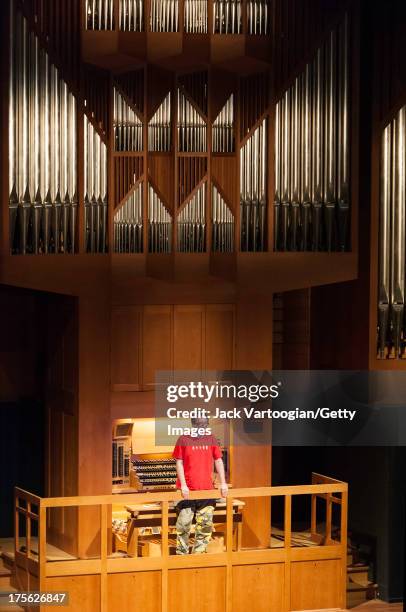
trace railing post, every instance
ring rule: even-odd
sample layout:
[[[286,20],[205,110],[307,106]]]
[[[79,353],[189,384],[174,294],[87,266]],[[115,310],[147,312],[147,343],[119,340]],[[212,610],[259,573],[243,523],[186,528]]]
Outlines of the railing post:
[[[341,583],[340,596],[341,600],[340,605],[342,609],[346,609],[346,599],[347,577],[347,523],[348,519],[347,515],[348,511],[348,487],[346,490],[341,493],[341,508],[340,535],[341,553],[342,557],[341,562]]]
[[[14,493],[14,558],[16,561],[16,553],[19,549],[20,548],[19,539],[19,513],[17,509],[19,505],[19,498],[18,494],[15,490]]]
[[[108,578],[107,573],[107,565],[108,543],[107,539],[108,535],[108,520],[107,505],[103,503],[100,507],[100,535],[101,561],[100,584],[100,612],[107,612],[108,608],[108,586],[107,582]]]
[[[161,612],[167,612],[168,608],[168,574],[169,540],[168,536],[169,524],[169,501],[163,501],[162,504],[161,542],[162,567],[161,586],[161,595],[162,599],[161,604]]]
[[[226,550],[227,556],[226,579],[226,612],[232,612],[233,603],[232,570],[232,563],[233,541],[233,495],[228,494],[226,501]]]
[[[317,495],[312,493],[311,498],[311,538],[313,538],[317,533]]]
[[[291,527],[292,495],[285,495],[284,522],[284,537],[285,559],[285,575],[284,598],[284,611],[286,612],[291,609],[290,601],[291,603]]]
[[[332,495],[331,493],[327,493],[325,497],[326,501],[326,539],[325,541],[326,545],[327,545],[331,543],[332,531],[332,498],[331,500]]]
[[[38,509],[39,513],[38,532],[38,536],[39,540],[38,545],[38,552],[39,574],[39,590],[44,590],[45,585],[46,571],[46,540],[47,518],[47,511],[46,507],[42,505],[42,500],[40,500]]]

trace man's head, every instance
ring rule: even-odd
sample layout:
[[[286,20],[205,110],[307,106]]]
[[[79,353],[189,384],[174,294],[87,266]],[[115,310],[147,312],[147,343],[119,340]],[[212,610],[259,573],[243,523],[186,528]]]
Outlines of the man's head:
[[[192,426],[197,428],[199,429],[203,429],[207,428],[208,424],[208,419],[206,418],[192,418],[191,420]]]

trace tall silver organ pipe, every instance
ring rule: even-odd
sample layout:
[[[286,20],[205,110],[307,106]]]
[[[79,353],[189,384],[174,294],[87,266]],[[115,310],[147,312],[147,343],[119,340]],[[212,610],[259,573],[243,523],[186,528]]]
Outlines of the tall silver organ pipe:
[[[115,213],[114,218],[114,248],[116,253],[143,253],[143,186],[141,181],[125,201]]]
[[[172,249],[172,217],[165,205],[154,189],[150,183],[148,189],[148,231],[149,253],[170,253]]]
[[[127,102],[115,86],[113,91],[114,109],[113,108],[114,122],[115,151],[143,151],[143,125],[136,113]]]
[[[266,190],[267,182],[267,122],[265,118],[255,130],[240,150],[240,204],[241,218],[240,222],[241,232],[241,251],[264,251],[266,247],[266,226],[267,194]]]
[[[212,252],[230,252],[234,251],[234,230],[235,226],[234,215],[215,185],[213,183],[212,188]]]
[[[185,32],[198,34],[201,33],[207,33],[207,21],[208,17],[207,12],[208,4],[207,0],[184,0],[184,28]]]
[[[12,8],[11,13],[11,32],[9,100],[9,194],[10,216],[10,247],[13,254],[74,253],[76,246],[77,204],[77,118],[76,101],[55,66],[50,63],[48,55],[40,46],[39,40],[33,33],[29,33],[26,18]]]
[[[207,129],[206,122],[195,107],[191,103],[180,89],[178,89],[177,127],[178,133],[178,147],[180,152],[205,152],[207,148]]]
[[[247,7],[247,11],[248,33],[251,35],[266,35],[270,33],[270,13],[269,0],[248,0]]]
[[[119,16],[120,30],[130,32],[140,32],[144,31],[144,15],[145,13],[144,0],[119,0]]]
[[[349,144],[349,65],[348,16],[346,15],[344,21],[339,28],[339,39],[338,48],[339,52],[338,65],[338,178],[337,185],[338,211],[338,238],[339,250],[344,251],[346,250],[348,238],[350,189]]]
[[[114,30],[115,26],[114,19],[114,0],[86,0],[86,30]]]
[[[178,214],[177,219],[177,233],[178,251],[195,253],[200,252],[204,252],[206,248],[206,182],[203,183],[182,208]]]
[[[214,0],[213,5],[213,33],[222,34],[240,34],[242,31],[242,5],[241,0]]]
[[[323,198],[324,214],[325,245],[327,251],[332,251],[335,216],[337,200],[337,186],[336,182],[337,172],[337,153],[336,149],[337,137],[336,110],[337,97],[336,84],[336,32],[332,31],[329,35],[325,48],[325,86],[326,90],[324,118],[325,122],[324,133],[324,196]]]
[[[350,171],[349,124],[349,52],[348,19],[346,15],[344,21],[335,29],[330,32],[324,45],[318,49],[313,59],[277,103],[275,133],[275,176],[274,245],[276,250],[305,251],[344,251],[349,249]]]
[[[405,310],[405,251],[406,241],[405,237],[406,225],[406,105],[397,114],[393,121],[385,129],[382,136],[381,157],[379,247],[378,315],[378,358],[405,358],[406,352],[406,326],[404,318]]]
[[[214,121],[212,131],[212,144],[213,152],[224,153],[234,152],[234,96],[232,93]]]
[[[171,151],[171,94],[169,92],[148,123],[148,151]]]
[[[107,147],[85,114],[84,119],[84,192],[85,214],[85,244],[86,252],[91,253],[103,253],[107,252],[107,209],[108,205],[107,186]]]
[[[179,4],[178,0],[151,0],[150,7],[150,28],[152,32],[179,32]]]

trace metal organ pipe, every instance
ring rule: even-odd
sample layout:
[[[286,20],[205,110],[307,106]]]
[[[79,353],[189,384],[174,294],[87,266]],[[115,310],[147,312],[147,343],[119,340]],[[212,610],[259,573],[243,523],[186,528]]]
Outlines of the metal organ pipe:
[[[261,123],[255,130],[240,151],[240,198],[241,220],[241,234],[240,238],[242,251],[263,251],[266,247],[266,214],[267,204],[266,183],[267,127],[266,118]]]
[[[171,93],[168,93],[162,103],[152,117],[148,124],[148,151],[171,151]]]
[[[113,91],[114,101],[114,127],[115,151],[143,151],[143,126],[141,121],[138,117],[136,113],[125,100],[122,95],[115,86]]]
[[[114,219],[114,241],[116,253],[143,253],[143,186],[140,182],[138,185],[115,214]]]
[[[119,16],[120,30],[125,31],[140,32],[144,31],[144,0],[120,0],[119,7]]]
[[[269,1],[267,0],[249,0],[247,4],[247,11],[248,33],[251,35],[265,35],[269,34],[270,28]]]
[[[172,249],[172,217],[168,210],[151,185],[149,183],[148,192],[148,231],[149,253],[170,253]]]
[[[115,26],[114,21],[114,0],[86,0],[86,29],[91,30],[113,30]]]
[[[178,115],[177,120],[178,128],[178,143],[179,151],[184,152],[205,152],[207,148],[207,133],[206,122],[180,89],[178,89]]]
[[[242,30],[242,15],[241,0],[214,0],[213,5],[213,33],[222,34],[240,34]]]
[[[107,151],[106,146],[88,118],[84,115],[84,181],[85,191],[84,195],[85,211],[85,244],[86,252],[91,253],[105,253],[107,250],[107,209],[108,205],[107,184]]]
[[[207,7],[208,5],[207,0],[185,0],[184,5],[184,30],[188,33],[207,33]]]
[[[234,152],[234,96],[232,93],[229,98],[214,121],[212,131],[212,144],[213,152],[224,153]]]
[[[177,236],[178,238],[178,251],[183,252],[204,252],[206,241],[206,222],[205,218],[206,200],[206,183],[204,182],[184,206],[178,214],[177,222],[178,230]]]
[[[234,226],[235,228],[234,216],[232,212],[215,185],[213,183],[212,188],[212,252],[232,252],[234,249]]]
[[[350,158],[349,135],[349,110],[348,19],[346,15],[343,23],[330,33],[325,44],[318,49],[312,62],[306,65],[304,70],[277,103],[275,134],[275,231],[274,242],[276,250],[314,250],[348,250],[348,235],[350,195],[349,178]]]
[[[179,28],[179,5],[178,0],[151,0],[150,27],[152,32],[177,32]]]
[[[39,40],[34,33],[29,33],[26,19],[12,5],[11,16],[10,91],[9,106],[9,168],[10,240],[11,252],[18,254],[75,253],[76,239],[75,233],[76,217],[77,193],[76,156],[76,101],[55,67],[50,63],[47,53],[40,47]]]
[[[406,346],[405,297],[406,195],[406,105],[397,114],[393,120],[383,131],[381,149],[380,194],[379,256],[378,299],[378,322],[377,339],[378,359],[390,358],[394,359],[405,358]]]

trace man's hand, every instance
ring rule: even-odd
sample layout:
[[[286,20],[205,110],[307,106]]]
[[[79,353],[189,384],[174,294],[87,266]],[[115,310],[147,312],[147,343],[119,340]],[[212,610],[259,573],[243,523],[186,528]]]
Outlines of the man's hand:
[[[220,485],[220,489],[222,497],[227,497],[228,493],[228,485],[225,483],[224,483]]]
[[[189,497],[189,488],[186,486],[182,486],[181,488],[181,492],[182,496],[184,499],[188,499]]]

